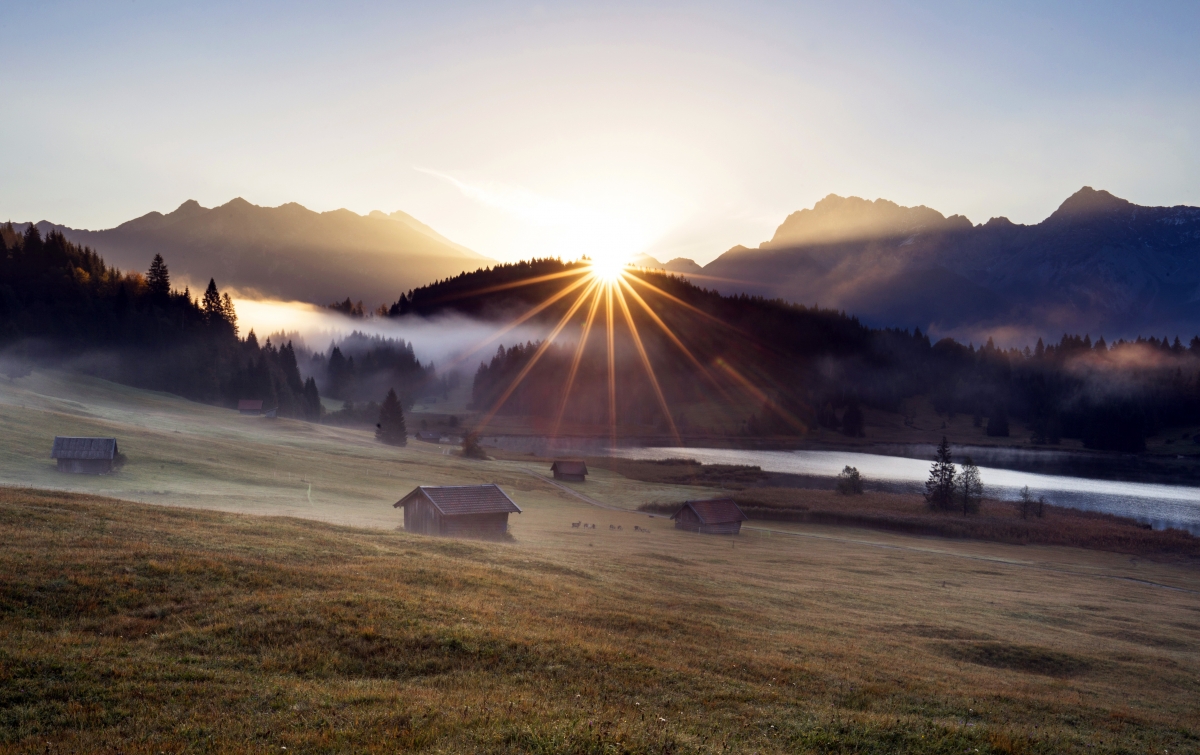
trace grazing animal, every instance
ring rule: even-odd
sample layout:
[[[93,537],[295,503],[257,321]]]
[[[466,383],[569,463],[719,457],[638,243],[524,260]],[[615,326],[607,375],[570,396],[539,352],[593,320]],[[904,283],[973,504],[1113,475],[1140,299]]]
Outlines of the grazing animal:
[[[618,525],[617,528],[617,530],[622,530],[622,526],[620,525]]]
[[[578,528],[581,526],[581,522],[573,522],[575,523],[571,523],[572,528]]]

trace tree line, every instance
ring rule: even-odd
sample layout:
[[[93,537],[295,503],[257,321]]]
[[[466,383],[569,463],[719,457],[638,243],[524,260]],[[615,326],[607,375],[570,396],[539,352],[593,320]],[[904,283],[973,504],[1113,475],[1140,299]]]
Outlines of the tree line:
[[[0,228],[0,346],[11,361],[65,366],[134,386],[169,392],[197,401],[234,408],[241,399],[262,399],[266,406],[277,408],[279,416],[316,420],[320,418],[320,399],[314,379],[302,380],[292,343],[260,345],[253,331],[241,338],[233,301],[212,279],[198,299],[185,287],[181,292],[172,286],[168,267],[161,255],[155,255],[146,273],[123,272],[107,264],[94,250],[74,244],[54,230],[43,237],[34,224],[18,235],[9,223]]]
[[[635,275],[663,292],[632,284],[704,368],[699,370],[630,296],[631,314],[677,426],[703,429],[700,417],[715,416],[714,409],[736,411],[738,432],[753,436],[803,435],[823,426],[855,437],[866,433],[864,410],[871,408],[910,416],[915,399],[927,398],[942,417],[968,416],[980,432],[996,437],[1012,437],[1014,421],[1029,427],[1028,442],[1053,445],[1066,437],[1098,450],[1141,451],[1149,434],[1200,424],[1200,338],[1151,337],[1111,343],[1085,335],[1064,334],[1059,342],[1018,349],[999,349],[989,338],[981,347],[947,338],[933,341],[919,329],[871,328],[846,313],[746,295],[725,296],[671,275],[639,270]],[[405,293],[388,311],[427,316],[451,310],[499,320],[546,301],[573,278],[560,277],[579,266],[554,260],[535,260],[471,273]],[[509,388],[541,347],[537,342],[502,348],[478,366],[472,396],[476,409],[539,416],[557,416],[574,353],[570,337],[548,349],[515,389]],[[615,317],[618,422],[665,427],[668,422],[640,363],[621,311]],[[583,422],[607,422],[607,358],[602,336],[594,332],[580,363],[565,417]],[[545,325],[559,320],[574,299],[567,295],[530,321]],[[535,278],[533,285],[514,285]]]

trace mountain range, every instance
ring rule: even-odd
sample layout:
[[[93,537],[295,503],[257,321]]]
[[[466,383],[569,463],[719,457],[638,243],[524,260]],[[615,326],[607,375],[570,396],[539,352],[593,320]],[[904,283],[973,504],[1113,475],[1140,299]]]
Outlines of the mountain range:
[[[885,200],[831,195],[787,217],[771,239],[754,248],[736,246],[703,267],[683,257],[662,263],[643,254],[634,264],[671,271],[726,294],[746,293],[842,310],[874,326],[916,327],[939,336],[1017,343],[1068,332],[1113,338],[1147,334],[1188,336],[1200,331],[1200,207],[1142,207],[1103,191],[1084,186],[1041,223],[1022,226],[1000,216],[979,224],[923,206],[907,207]],[[317,213],[293,203],[271,208],[257,206],[239,198],[209,210],[190,200],[168,214],[153,212],[106,231],[78,230],[42,221],[41,231],[60,230],[68,239],[92,247],[121,268],[145,270],[154,254],[162,252],[175,276],[202,285],[211,277],[246,294],[322,303],[349,297],[372,304],[394,301],[409,289],[493,264],[489,259],[447,239],[405,213],[359,215],[346,209]]]
[[[966,338],[996,335],[998,340],[1023,342],[1036,335],[1056,336],[1067,331],[1112,337],[1148,334],[1190,335],[1200,331],[1200,207],[1142,207],[1106,192],[1083,187],[1040,224],[1020,225],[1000,216],[978,225],[959,215],[946,216],[925,206],[905,207],[889,201],[832,195],[786,218],[770,240],[754,248],[734,247],[703,267],[685,258],[663,264],[646,257],[639,264],[670,270],[723,293],[743,292],[845,310],[874,325],[916,327],[938,334]]]
[[[162,253],[174,277],[202,286],[212,276],[221,287],[231,286],[245,294],[325,304],[349,296],[371,303],[391,302],[406,290],[488,265],[493,261],[453,242],[403,212],[388,214],[376,211],[365,216],[343,209],[318,213],[293,202],[272,208],[258,206],[238,198],[220,206],[208,209],[191,199],[169,213],[152,212],[108,230],[79,230],[43,221],[37,224],[42,233],[58,229],[71,241],[92,247],[110,263],[125,269],[146,270],[154,254]]]

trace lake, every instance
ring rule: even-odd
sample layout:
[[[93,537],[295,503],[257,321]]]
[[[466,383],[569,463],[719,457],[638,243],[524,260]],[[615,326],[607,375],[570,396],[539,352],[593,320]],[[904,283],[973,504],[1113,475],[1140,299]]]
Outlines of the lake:
[[[1200,537],[1200,488],[1194,487],[1106,480],[1035,473],[979,466],[988,497],[1014,501],[1023,487],[1028,486],[1035,497],[1044,496],[1047,502],[1060,506],[1103,512],[1132,518],[1158,529],[1180,528]],[[672,458],[694,459],[702,463],[758,466],[765,471],[821,478],[833,478],[846,466],[856,467],[867,483],[874,482],[922,493],[932,461],[894,456],[838,451],[769,451],[701,448],[644,447],[617,449],[613,454],[626,458],[656,460]]]

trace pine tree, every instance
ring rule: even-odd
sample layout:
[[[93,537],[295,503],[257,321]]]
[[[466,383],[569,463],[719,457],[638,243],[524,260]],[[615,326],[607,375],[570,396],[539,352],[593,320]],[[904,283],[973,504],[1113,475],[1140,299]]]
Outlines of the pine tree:
[[[170,293],[170,282],[168,269],[160,253],[154,255],[147,277],[147,290],[152,300],[162,303],[168,300]]]
[[[936,510],[951,510],[955,504],[954,499],[956,471],[947,437],[944,436],[937,449],[936,456],[926,486],[925,498],[930,507]]]
[[[397,446],[405,446],[407,442],[407,433],[403,408],[393,387],[388,393],[380,409],[379,420],[376,426],[376,439],[387,444]]]
[[[975,513],[979,511],[983,495],[983,486],[978,469],[968,455],[964,460],[958,483],[963,514],[966,515]]]
[[[310,376],[306,381],[304,385],[303,395],[305,407],[305,419],[311,422],[316,422],[320,420],[322,410],[319,393],[314,378]],[[403,422],[403,416],[400,421]]]
[[[202,308],[207,322],[211,325],[219,324],[224,322],[224,309],[222,300],[214,279],[211,278],[202,299]]]
[[[230,328],[234,336],[238,335],[237,314],[233,302],[229,294],[225,293],[222,297],[221,302],[221,307],[222,317]]]

